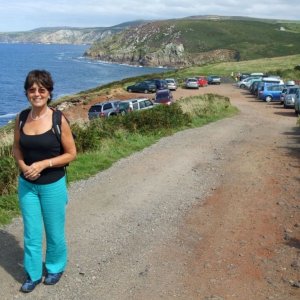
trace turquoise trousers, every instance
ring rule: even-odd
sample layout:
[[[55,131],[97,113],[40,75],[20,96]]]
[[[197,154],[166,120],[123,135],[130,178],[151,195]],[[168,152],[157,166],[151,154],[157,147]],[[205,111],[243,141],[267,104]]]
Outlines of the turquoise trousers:
[[[46,239],[46,245],[45,266],[48,273],[56,273],[64,271],[67,263],[67,248],[65,236],[65,223],[66,205],[68,200],[66,182],[66,178],[64,177],[54,183],[48,184],[33,184],[19,177],[18,191],[20,207],[22,214],[24,226],[24,267],[26,272],[33,281],[39,280],[42,276],[43,268],[43,234],[45,229]]]

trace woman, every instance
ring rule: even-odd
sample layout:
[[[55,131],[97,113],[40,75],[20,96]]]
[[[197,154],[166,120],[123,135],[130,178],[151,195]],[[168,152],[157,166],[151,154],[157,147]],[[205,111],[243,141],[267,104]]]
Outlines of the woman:
[[[24,224],[24,268],[28,277],[21,287],[21,292],[31,292],[42,281],[43,259],[42,247],[43,233],[43,225],[46,233],[46,244],[45,267],[47,272],[43,284],[50,285],[56,284],[60,279],[65,269],[67,261],[67,250],[65,238],[65,210],[67,202],[67,190],[64,166],[76,158],[76,149],[71,130],[66,119],[62,116],[61,125],[61,142],[54,133],[52,119],[54,111],[47,106],[52,99],[53,83],[50,73],[44,70],[34,70],[28,73],[24,85],[25,93],[31,105],[28,115],[21,128],[19,115],[16,120],[13,149],[15,158],[20,169],[20,174],[18,184],[18,190],[19,202]]]

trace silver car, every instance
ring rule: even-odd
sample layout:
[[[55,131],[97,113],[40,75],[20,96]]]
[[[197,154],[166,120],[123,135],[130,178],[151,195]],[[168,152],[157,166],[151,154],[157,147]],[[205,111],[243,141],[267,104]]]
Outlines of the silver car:
[[[118,113],[118,106],[120,102],[120,100],[112,100],[110,101],[97,103],[91,106],[88,112],[88,116],[89,120],[91,120],[95,118],[104,117],[116,116]]]
[[[171,90],[176,91],[177,87],[177,83],[175,79],[173,78],[167,78],[165,79],[168,85],[168,89]]]
[[[295,95],[295,101],[294,106],[295,112],[298,116],[300,113],[300,88],[298,88]]]
[[[291,87],[287,87],[285,94],[284,92],[283,102],[284,108],[294,108],[295,104],[295,99],[297,90],[299,90],[299,86],[289,86]]]
[[[187,88],[191,88],[198,89],[199,87],[198,80],[195,78],[187,78],[185,82],[185,87]]]

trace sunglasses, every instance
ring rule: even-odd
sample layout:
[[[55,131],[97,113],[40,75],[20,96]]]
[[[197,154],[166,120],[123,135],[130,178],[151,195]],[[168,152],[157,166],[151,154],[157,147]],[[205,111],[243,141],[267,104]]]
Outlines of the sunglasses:
[[[28,93],[36,93],[38,91],[39,94],[45,94],[49,91],[47,89],[43,88],[29,88],[28,91]]]

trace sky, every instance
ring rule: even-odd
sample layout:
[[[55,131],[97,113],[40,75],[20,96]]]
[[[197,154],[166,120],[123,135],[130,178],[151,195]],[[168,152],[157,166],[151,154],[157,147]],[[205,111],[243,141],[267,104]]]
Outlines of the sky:
[[[258,18],[293,20],[300,20],[300,0],[252,0],[248,1],[242,0],[211,0],[207,1],[193,0],[102,0],[0,0],[0,32],[26,31],[42,27],[71,26],[72,27],[107,27],[119,24],[124,22],[138,20],[154,20],[180,18],[189,16],[202,15],[239,16],[244,16]]]

